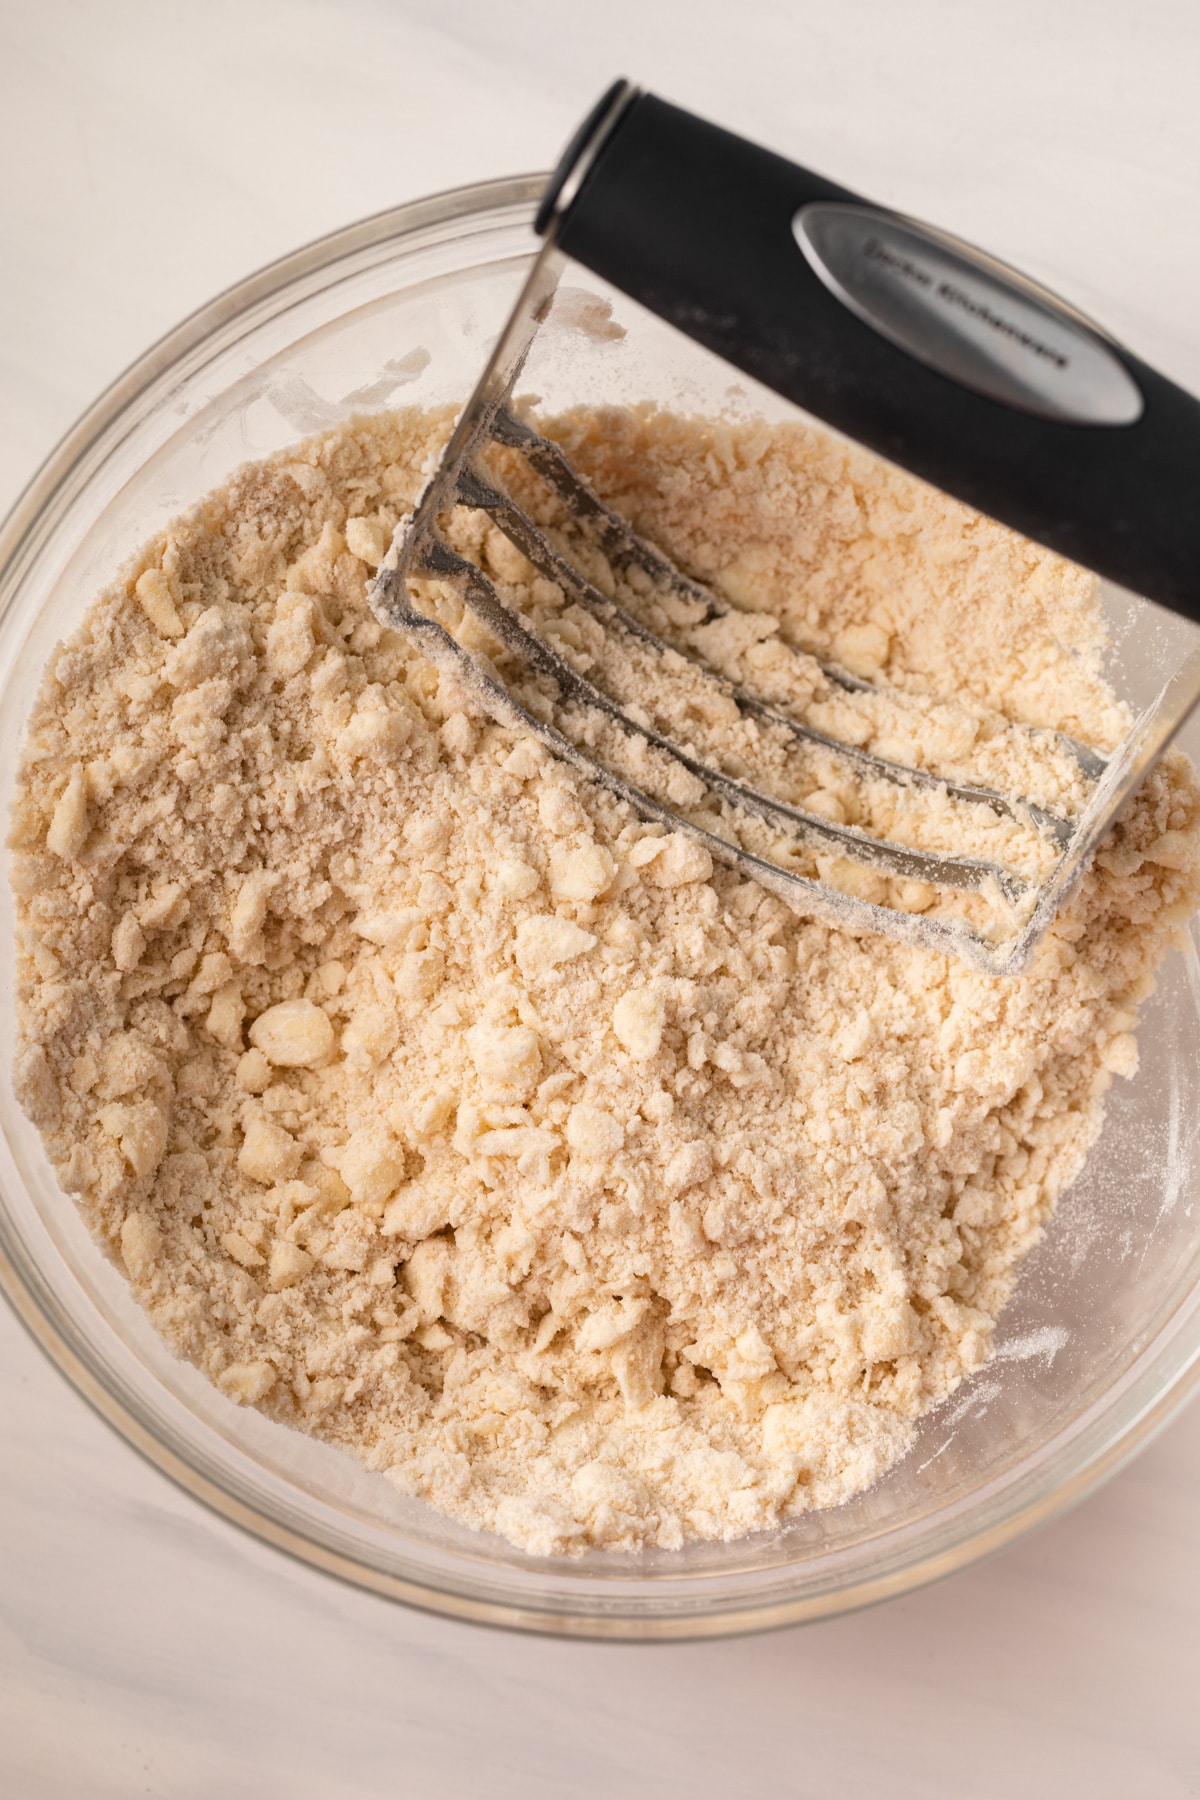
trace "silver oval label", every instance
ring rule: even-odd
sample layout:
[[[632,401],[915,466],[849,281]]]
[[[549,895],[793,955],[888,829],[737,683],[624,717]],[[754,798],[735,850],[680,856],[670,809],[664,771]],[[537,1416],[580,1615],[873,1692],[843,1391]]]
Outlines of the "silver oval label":
[[[1127,425],[1140,418],[1145,403],[1135,381],[1100,336],[1062,301],[972,247],[896,215],[853,204],[816,202],[799,210],[791,225],[800,250],[825,286],[863,321],[913,357],[963,386],[996,401],[1051,420],[1091,425]]]

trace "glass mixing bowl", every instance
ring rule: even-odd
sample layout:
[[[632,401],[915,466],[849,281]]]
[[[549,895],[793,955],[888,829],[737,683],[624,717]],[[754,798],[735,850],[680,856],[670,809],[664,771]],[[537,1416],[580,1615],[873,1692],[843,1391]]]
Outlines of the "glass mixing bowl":
[[[0,1276],[19,1315],[79,1390],[155,1465],[225,1516],[310,1563],[400,1600],[481,1622],[591,1637],[670,1638],[719,1634],[828,1616],[905,1590],[970,1563],[1059,1511],[1119,1465],[1180,1403],[1195,1381],[1200,1337],[1200,971],[1195,939],[1167,962],[1141,1031],[1142,1072],[1113,1089],[1104,1137],[1023,1271],[1017,1296],[1002,1318],[995,1360],[920,1424],[912,1453],[865,1495],[770,1535],[667,1552],[540,1560],[447,1521],[335,1451],[229,1402],[168,1351],[80,1222],[13,1097],[6,1054],[0,1096]],[[370,406],[463,400],[535,249],[531,223],[540,177],[469,187],[376,216],[297,253],[220,296],[146,354],[79,422],[23,496],[0,534],[0,752],[3,790],[9,793],[26,717],[47,655],[129,553],[238,465]],[[549,400],[564,370],[574,371],[570,398],[671,397],[713,406],[774,405],[726,385],[729,374],[710,364],[710,392],[665,332],[638,335],[604,362],[604,334],[591,330],[594,366],[582,375],[579,331],[548,364]],[[15,1033],[10,977],[0,997],[6,1047]],[[0,902],[12,932],[7,879]]]

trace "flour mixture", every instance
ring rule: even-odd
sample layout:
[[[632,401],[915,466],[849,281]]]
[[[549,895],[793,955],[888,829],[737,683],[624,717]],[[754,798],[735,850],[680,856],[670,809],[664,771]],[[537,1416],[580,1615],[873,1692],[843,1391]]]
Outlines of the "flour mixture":
[[[1025,975],[996,980],[946,956],[817,926],[712,861],[692,838],[645,825],[528,740],[474,712],[470,698],[370,614],[365,587],[448,430],[447,418],[414,412],[365,420],[243,472],[145,549],[51,662],[31,723],[14,820],[22,1023],[17,1086],[67,1189],[166,1340],[231,1398],[342,1447],[444,1512],[539,1552],[730,1538],[854,1496],[906,1451],[915,1419],[982,1363],[1017,1268],[1097,1137],[1110,1079],[1136,1071],[1136,1009],[1197,898],[1200,794],[1182,757],[1159,765]],[[1087,576],[916,483],[805,425],[738,427],[617,411],[557,422],[572,459],[638,526],[746,609],[746,625],[716,651],[763,682],[788,667],[783,639],[889,685],[901,710],[828,723],[935,769],[1070,803],[1072,773],[1050,749],[1034,771],[1024,721],[1110,748],[1125,721],[1100,672],[1101,627]],[[476,514],[455,529],[529,615],[580,659],[598,654],[591,624]],[[861,818],[863,795],[818,766],[805,801],[832,818]],[[464,637],[473,630],[448,592],[428,600]],[[837,707],[812,665],[804,709]]]

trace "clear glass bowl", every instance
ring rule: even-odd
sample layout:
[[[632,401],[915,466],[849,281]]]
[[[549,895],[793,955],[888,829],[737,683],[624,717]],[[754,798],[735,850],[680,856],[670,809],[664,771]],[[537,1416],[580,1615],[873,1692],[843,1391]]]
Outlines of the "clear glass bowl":
[[[1104,1139],[1024,1270],[1016,1299],[1002,1319],[996,1359],[920,1425],[914,1451],[868,1494],[771,1535],[662,1553],[541,1560],[446,1521],[341,1454],[230,1403],[166,1349],[79,1221],[12,1095],[6,1052],[0,1094],[0,1276],[21,1317],[80,1391],[151,1461],[218,1512],[317,1566],[409,1603],[492,1624],[594,1637],[663,1638],[720,1634],[827,1616],[909,1589],[991,1552],[1076,1499],[1143,1443],[1195,1384],[1200,1332],[1200,965],[1195,940],[1169,960],[1144,1021],[1140,1075],[1113,1089]],[[531,222],[539,177],[469,187],[384,214],[322,240],[225,293],[156,346],[89,411],[36,478],[0,534],[0,754],[8,794],[26,718],[46,656],[130,551],[240,464],[368,406],[463,399],[534,252]],[[660,392],[710,405],[662,332],[642,337],[584,379],[582,398]],[[4,1045],[13,1041],[11,978],[3,983]],[[744,392],[724,388],[725,402],[745,405]],[[6,878],[0,903],[12,929]]]

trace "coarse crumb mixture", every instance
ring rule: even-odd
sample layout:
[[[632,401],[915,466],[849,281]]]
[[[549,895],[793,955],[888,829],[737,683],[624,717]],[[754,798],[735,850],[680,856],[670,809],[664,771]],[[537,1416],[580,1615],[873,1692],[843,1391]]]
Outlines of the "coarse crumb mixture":
[[[456,683],[370,614],[364,589],[447,430],[446,417],[413,412],[362,420],[241,473],[148,547],[54,656],[31,720],[13,823],[22,1024],[17,1087],[67,1189],[167,1341],[234,1399],[340,1446],[453,1517],[540,1552],[728,1538],[855,1495],[905,1452],[916,1418],[983,1362],[1016,1269],[1096,1139],[1109,1080],[1136,1070],[1136,1009],[1197,896],[1198,784],[1179,755],[1160,764],[1024,975],[994,979],[949,956],[817,925],[712,861],[693,838],[646,825],[522,735],[477,715]],[[796,680],[784,639],[885,684],[860,717],[812,673],[802,703],[830,726],[943,773],[1014,779],[1069,809],[1072,769],[1009,723],[1054,727],[1111,746],[1125,720],[1099,672],[1101,629],[1087,577],[809,426],[729,427],[645,411],[570,418],[555,426],[577,462],[642,529],[745,609],[754,630],[713,650],[762,685]],[[474,514],[453,528],[546,632],[583,657],[593,624]],[[860,820],[870,798],[825,764],[805,777],[813,810]],[[448,593],[430,601],[468,642],[474,629]]]

